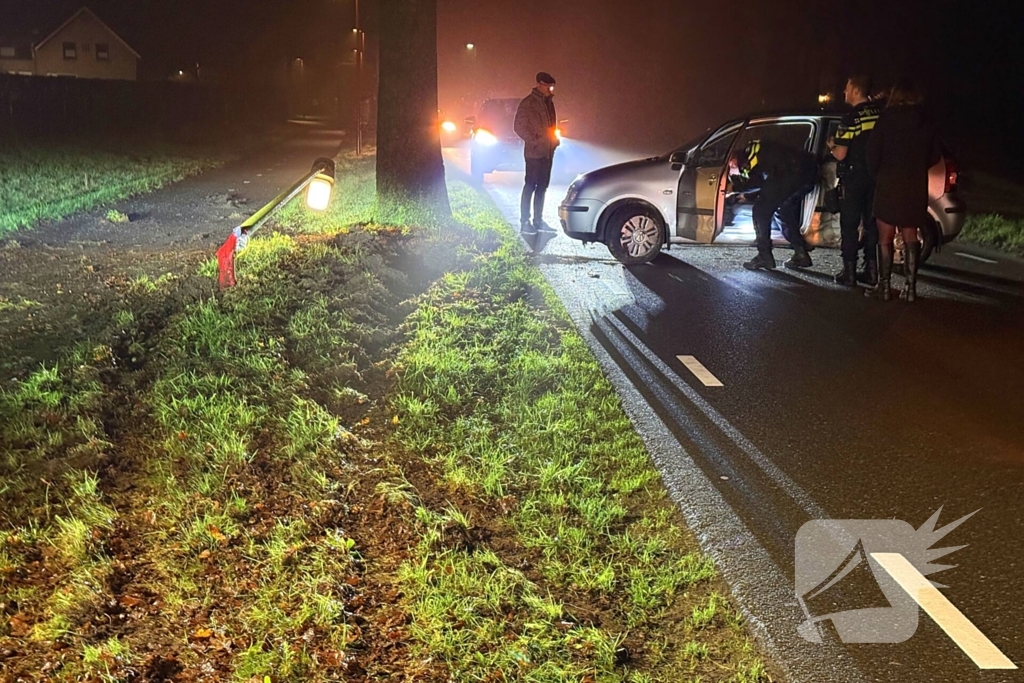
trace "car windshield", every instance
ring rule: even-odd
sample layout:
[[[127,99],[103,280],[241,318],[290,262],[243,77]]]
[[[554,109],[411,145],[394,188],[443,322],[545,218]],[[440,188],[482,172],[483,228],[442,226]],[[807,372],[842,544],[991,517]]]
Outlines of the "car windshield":
[[[519,100],[511,98],[505,99],[494,99],[484,102],[481,107],[478,121],[478,125],[489,130],[493,133],[501,135],[512,134],[513,124]]]

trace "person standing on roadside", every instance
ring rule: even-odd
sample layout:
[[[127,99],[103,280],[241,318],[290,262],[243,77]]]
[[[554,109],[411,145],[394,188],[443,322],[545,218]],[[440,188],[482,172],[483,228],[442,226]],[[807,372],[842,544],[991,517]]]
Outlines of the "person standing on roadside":
[[[521,231],[529,234],[541,230],[549,230],[543,219],[545,195],[550,182],[554,153],[559,143],[556,132],[557,120],[553,101],[555,80],[551,75],[545,72],[536,74],[536,85],[530,94],[519,103],[514,122],[514,131],[524,142],[524,153],[526,165],[525,183],[521,198]],[[533,210],[532,221],[530,215],[531,202]]]
[[[876,181],[874,212],[879,231],[879,273],[877,285],[865,294],[887,301],[891,298],[890,282],[896,230],[900,230],[904,245],[904,272],[906,280],[901,297],[910,303],[916,299],[916,282],[921,246],[918,240],[918,231],[925,228],[928,217],[928,171],[942,156],[937,132],[924,112],[921,95],[910,81],[902,80],[893,87],[886,107],[880,116],[868,146],[867,159],[869,170]]]
[[[854,288],[859,280],[874,286],[877,282],[878,272],[876,251],[878,232],[873,215],[874,181],[867,169],[867,149],[871,135],[881,113],[884,102],[870,99],[871,81],[867,76],[856,75],[849,78],[844,93],[846,103],[853,107],[843,118],[833,140],[828,141],[832,156],[838,161],[838,172],[840,187],[840,211],[842,270],[833,277],[836,283]],[[864,234],[863,245],[865,271],[859,275],[856,271],[859,243],[858,230],[862,224]]]

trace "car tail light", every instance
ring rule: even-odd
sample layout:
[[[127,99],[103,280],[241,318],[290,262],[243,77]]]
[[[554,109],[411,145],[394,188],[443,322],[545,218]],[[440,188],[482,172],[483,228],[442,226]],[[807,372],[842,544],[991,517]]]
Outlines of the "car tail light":
[[[945,181],[944,192],[948,194],[955,191],[957,187],[959,170],[956,162],[951,159],[945,158]]]

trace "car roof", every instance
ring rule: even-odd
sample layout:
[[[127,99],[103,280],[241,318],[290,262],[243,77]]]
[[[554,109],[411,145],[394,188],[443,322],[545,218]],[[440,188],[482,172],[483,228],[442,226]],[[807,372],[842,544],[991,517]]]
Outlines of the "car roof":
[[[763,122],[775,120],[779,121],[816,119],[821,120],[840,120],[843,114],[840,112],[816,110],[785,110],[777,111],[761,112],[750,114],[742,118],[734,118],[707,130],[706,138],[713,137],[718,133],[732,127],[754,122]]]
[[[720,128],[730,125],[745,123],[751,121],[758,121],[776,119],[782,120],[787,119],[841,119],[844,112],[836,111],[810,110],[797,110],[776,110],[751,113],[741,118],[734,119],[718,127]]]

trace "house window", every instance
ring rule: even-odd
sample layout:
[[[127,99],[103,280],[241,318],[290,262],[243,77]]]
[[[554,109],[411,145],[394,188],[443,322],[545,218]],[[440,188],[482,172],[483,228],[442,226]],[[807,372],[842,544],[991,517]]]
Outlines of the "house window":
[[[109,61],[109,44],[97,43],[95,51],[96,59],[99,61]]]
[[[12,46],[0,46],[0,58],[6,58],[11,59],[15,58],[16,54],[16,49]]]
[[[77,59],[77,52],[76,43],[72,42],[63,42],[63,56],[65,60],[73,60]]]

